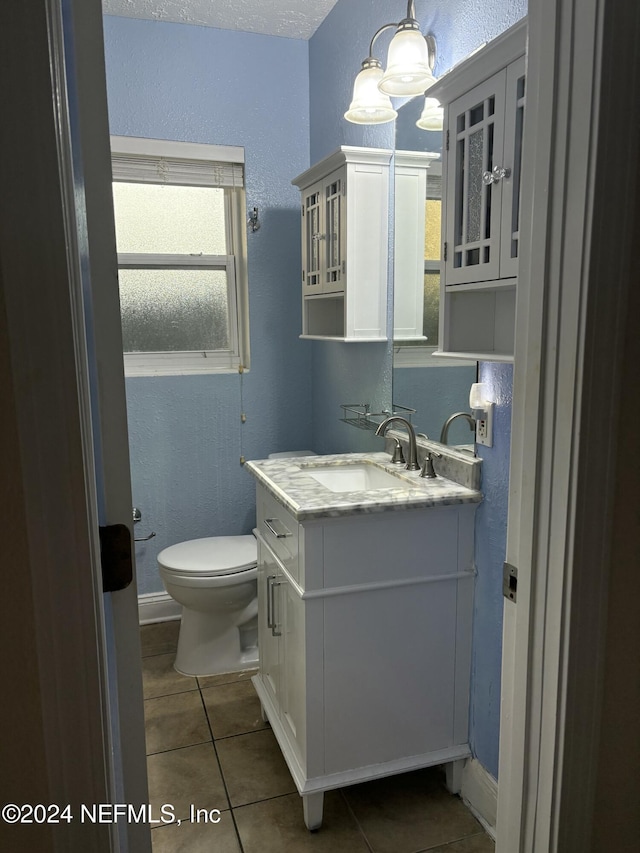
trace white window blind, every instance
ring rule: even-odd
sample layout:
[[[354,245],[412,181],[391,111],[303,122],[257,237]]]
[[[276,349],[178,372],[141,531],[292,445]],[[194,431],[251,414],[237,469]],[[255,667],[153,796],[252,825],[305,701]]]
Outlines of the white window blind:
[[[165,157],[145,156],[131,156],[118,154],[113,157],[112,172],[114,181],[193,186],[204,186],[222,188],[240,188],[244,186],[244,169],[242,163],[183,160]]]

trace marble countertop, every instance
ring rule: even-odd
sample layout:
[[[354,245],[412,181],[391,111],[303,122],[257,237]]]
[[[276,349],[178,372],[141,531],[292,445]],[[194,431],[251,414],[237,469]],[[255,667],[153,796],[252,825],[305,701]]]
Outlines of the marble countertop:
[[[411,472],[392,464],[388,452],[373,453],[355,453],[310,457],[299,457],[248,461],[245,466],[272,495],[300,521],[321,518],[469,503],[479,503],[482,499],[481,492],[464,486],[440,476],[434,479],[421,478],[418,472]],[[334,492],[322,485],[307,473],[311,468],[343,466],[356,463],[373,465],[395,476],[398,480],[398,488],[388,488],[365,491]]]

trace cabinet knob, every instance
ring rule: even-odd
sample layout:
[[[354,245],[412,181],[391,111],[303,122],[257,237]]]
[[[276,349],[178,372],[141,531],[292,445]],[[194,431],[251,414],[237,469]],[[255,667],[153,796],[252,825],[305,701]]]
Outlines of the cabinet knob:
[[[496,183],[502,179],[509,178],[511,175],[511,169],[506,167],[495,166],[492,171],[487,171],[483,172],[482,180],[484,185],[489,185]]]

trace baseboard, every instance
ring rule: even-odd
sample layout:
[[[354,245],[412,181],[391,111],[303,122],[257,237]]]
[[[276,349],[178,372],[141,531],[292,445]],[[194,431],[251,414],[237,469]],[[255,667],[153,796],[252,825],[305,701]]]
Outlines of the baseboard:
[[[165,592],[143,594],[138,596],[139,625],[143,625],[158,622],[176,620],[180,618],[182,609],[180,605]]]
[[[496,780],[480,763],[477,759],[472,759],[466,763],[463,770],[461,790],[460,795],[465,803],[482,824],[485,829],[495,840],[496,834],[496,825],[498,784]]]

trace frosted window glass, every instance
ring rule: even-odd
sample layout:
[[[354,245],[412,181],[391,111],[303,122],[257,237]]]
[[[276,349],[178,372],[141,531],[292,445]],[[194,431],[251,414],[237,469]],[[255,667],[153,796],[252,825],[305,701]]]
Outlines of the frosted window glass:
[[[200,351],[229,348],[229,322],[227,302],[227,276],[225,271],[213,270],[172,270],[120,269],[119,276],[124,352]]]
[[[427,199],[425,202],[425,227],[424,260],[439,260],[441,255],[441,200]]]
[[[226,237],[224,197],[224,190],[219,188],[113,182],[113,186],[117,249],[119,253],[198,254],[228,255]]]

